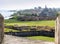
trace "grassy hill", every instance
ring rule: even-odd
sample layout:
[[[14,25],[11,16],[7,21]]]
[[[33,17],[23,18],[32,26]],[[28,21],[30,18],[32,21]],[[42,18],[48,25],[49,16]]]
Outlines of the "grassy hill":
[[[47,26],[54,27],[55,25],[55,21],[53,20],[47,20],[35,21],[20,21],[9,19],[10,20],[5,20],[5,23],[4,24],[8,26],[11,25],[16,25],[14,24],[21,26]],[[41,40],[54,42],[54,38],[42,36],[34,36],[30,37],[26,37],[29,39],[36,40]],[[7,32],[11,31],[12,30],[14,32],[18,31],[19,32],[18,30],[14,30],[5,28],[4,31]]]
[[[9,19],[11,20],[5,20],[5,25],[15,25],[16,24],[20,26],[49,26],[54,27],[55,25],[55,21],[53,20],[47,20],[35,21],[21,21],[13,20]]]

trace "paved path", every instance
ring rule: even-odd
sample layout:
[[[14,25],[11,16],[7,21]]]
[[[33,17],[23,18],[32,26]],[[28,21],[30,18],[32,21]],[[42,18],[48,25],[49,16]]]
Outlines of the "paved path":
[[[46,42],[38,40],[30,40],[22,37],[18,37],[10,35],[5,35],[4,42],[4,44],[55,44],[52,42]]]

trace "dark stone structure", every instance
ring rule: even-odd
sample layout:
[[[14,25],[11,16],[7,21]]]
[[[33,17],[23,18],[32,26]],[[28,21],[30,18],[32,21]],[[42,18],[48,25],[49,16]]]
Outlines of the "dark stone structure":
[[[31,36],[43,36],[54,37],[54,33],[56,32],[48,31],[40,30],[42,31],[31,31],[19,32],[5,32],[5,34],[11,35],[24,37]]]
[[[4,18],[0,13],[0,44],[2,44],[4,36]]]

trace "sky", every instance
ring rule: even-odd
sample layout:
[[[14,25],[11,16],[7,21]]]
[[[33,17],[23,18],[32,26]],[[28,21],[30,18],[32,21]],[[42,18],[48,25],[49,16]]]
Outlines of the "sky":
[[[60,8],[60,0],[0,0],[0,10],[23,10],[23,9],[30,9],[30,8],[38,7],[38,6],[41,6],[43,8],[45,7],[45,5],[47,5],[47,7],[49,7],[49,8]],[[4,12],[0,12],[1,13],[3,14],[4,13],[4,15],[3,16],[9,16],[9,14],[8,13],[6,14],[6,12],[5,13]],[[8,15],[7,14],[8,14]]]
[[[0,9],[10,10],[14,10],[19,9],[17,10],[22,9],[27,9],[40,6],[43,7],[46,5],[49,7],[54,8],[52,7],[57,8],[59,8],[60,6],[60,0],[0,0]]]

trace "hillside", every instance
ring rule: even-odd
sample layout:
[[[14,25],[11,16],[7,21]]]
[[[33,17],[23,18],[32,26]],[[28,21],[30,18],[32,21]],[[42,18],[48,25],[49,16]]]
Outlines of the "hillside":
[[[5,20],[5,25],[9,25],[7,26],[11,25],[15,25],[16,24],[22,26],[49,26],[54,27],[55,25],[55,21],[53,20],[47,20],[35,21],[20,21],[9,19],[10,20]]]
[[[39,20],[37,21],[42,20],[55,20],[56,18],[56,16],[58,11],[54,8],[48,8],[46,5],[45,8],[38,7],[38,8],[35,7],[34,9],[30,9],[20,10],[12,14],[10,19],[15,19],[21,21],[35,21]]]

